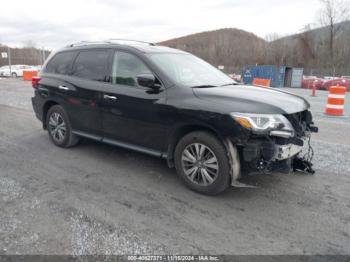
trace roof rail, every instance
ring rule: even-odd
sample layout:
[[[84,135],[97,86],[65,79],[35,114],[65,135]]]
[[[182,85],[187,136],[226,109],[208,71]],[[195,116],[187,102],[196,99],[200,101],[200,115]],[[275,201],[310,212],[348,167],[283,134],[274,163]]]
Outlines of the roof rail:
[[[65,47],[85,46],[88,45],[105,44],[114,44],[112,43],[120,44],[124,44],[128,42],[132,42],[136,43],[145,44],[153,46],[157,45],[156,44],[148,42],[135,40],[123,39],[107,39],[109,40],[99,41],[82,41],[70,44]]]
[[[136,40],[126,39],[115,39],[111,38],[113,39],[107,39],[106,42],[115,43],[131,42],[150,45],[152,46],[154,46],[157,44],[150,42]]]
[[[69,45],[65,46],[68,47],[83,46],[87,45],[98,44],[106,44],[106,42],[102,41],[78,41],[80,42],[73,43]]]

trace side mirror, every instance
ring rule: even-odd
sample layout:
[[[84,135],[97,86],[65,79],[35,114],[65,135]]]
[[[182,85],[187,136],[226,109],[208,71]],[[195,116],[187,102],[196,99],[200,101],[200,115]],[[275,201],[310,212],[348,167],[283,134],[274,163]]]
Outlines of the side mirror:
[[[160,85],[156,83],[156,79],[154,75],[152,74],[142,74],[137,76],[137,81],[139,85],[145,87],[155,89],[157,90],[160,89]]]

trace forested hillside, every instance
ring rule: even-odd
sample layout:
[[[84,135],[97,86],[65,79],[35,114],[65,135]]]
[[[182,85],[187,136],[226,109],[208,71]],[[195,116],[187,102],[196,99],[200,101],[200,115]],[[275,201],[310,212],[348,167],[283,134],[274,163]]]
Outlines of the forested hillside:
[[[184,50],[195,54],[214,65],[224,65],[226,73],[239,72],[245,64],[263,64],[284,65],[294,67],[304,67],[307,74],[332,75],[333,71],[330,61],[330,55],[328,51],[329,41],[328,35],[329,31],[327,27],[310,30],[306,30],[302,33],[267,41],[251,33],[242,30],[234,29],[223,29],[195,34],[162,42],[160,44]],[[337,75],[346,75],[350,74],[350,20],[341,24],[336,38],[334,56],[336,63],[335,67]]]

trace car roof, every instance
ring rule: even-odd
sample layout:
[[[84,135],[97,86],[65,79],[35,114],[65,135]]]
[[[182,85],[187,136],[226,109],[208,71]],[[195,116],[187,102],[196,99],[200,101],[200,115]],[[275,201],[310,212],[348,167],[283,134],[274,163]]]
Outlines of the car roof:
[[[59,51],[78,50],[86,49],[107,48],[117,48],[125,50],[136,51],[144,53],[175,53],[186,54],[188,53],[177,49],[176,49],[164,46],[154,44],[150,43],[140,42],[135,41],[135,42],[129,41],[131,42],[122,43],[100,42],[81,42],[76,44],[72,44]]]

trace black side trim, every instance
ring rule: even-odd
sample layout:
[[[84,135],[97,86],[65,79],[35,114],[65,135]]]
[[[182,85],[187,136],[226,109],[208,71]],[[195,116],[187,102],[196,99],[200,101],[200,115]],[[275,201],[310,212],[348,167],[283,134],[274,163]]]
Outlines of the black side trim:
[[[79,131],[73,131],[74,134],[91,139],[105,143],[121,147],[135,151],[155,156],[165,158],[167,158],[167,154],[160,151],[155,150],[135,145],[115,140],[101,137],[99,136],[91,135],[91,134]]]
[[[122,142],[106,138],[104,138],[103,137],[102,142],[107,143],[113,145],[119,146],[125,148],[140,152],[155,156],[160,157],[162,157],[162,152],[150,149],[143,147],[137,146],[135,145]]]
[[[92,135],[88,133],[77,131],[72,131],[72,133],[77,135],[91,139],[102,142],[102,137],[98,136]]]

